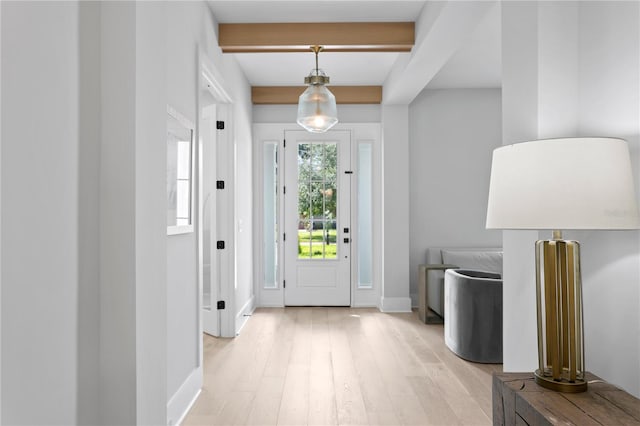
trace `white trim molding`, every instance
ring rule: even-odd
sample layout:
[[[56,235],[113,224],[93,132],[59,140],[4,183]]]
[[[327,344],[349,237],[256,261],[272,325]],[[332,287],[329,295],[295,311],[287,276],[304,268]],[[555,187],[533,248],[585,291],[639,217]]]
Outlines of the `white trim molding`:
[[[248,319],[253,313],[255,309],[255,302],[256,298],[253,294],[249,299],[238,312],[236,315],[235,323],[236,331],[236,335],[240,334],[241,330],[246,323]]]
[[[179,425],[182,422],[200,394],[203,383],[203,374],[202,367],[199,367],[194,370],[171,398],[167,404],[167,426]]]
[[[378,290],[374,288],[368,289],[359,289],[357,288],[353,291],[357,292],[353,301],[352,302],[352,307],[359,308],[363,308],[378,307],[379,294]],[[354,286],[357,286],[357,283],[354,283]]]
[[[380,297],[380,303],[379,308],[381,312],[390,313],[402,313],[411,312],[411,297]]]

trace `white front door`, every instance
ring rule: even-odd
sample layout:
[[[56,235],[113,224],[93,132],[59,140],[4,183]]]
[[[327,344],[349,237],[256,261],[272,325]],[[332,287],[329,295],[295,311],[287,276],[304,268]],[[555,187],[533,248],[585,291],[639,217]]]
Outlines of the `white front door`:
[[[315,134],[304,131],[285,131],[285,163],[284,228],[284,298],[286,306],[349,306],[351,302],[351,249],[350,198],[351,190],[350,131],[332,131],[322,134]]]

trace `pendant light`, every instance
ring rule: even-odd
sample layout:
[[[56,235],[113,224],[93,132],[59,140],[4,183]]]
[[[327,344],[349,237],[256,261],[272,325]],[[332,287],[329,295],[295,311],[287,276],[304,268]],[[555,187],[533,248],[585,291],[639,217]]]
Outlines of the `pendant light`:
[[[304,80],[309,86],[299,98],[297,117],[297,123],[309,132],[318,133],[323,133],[338,123],[335,96],[329,91],[325,85],[329,83],[329,77],[322,70],[318,68],[318,53],[322,50],[322,46],[311,46],[311,50],[315,53],[316,66]]]

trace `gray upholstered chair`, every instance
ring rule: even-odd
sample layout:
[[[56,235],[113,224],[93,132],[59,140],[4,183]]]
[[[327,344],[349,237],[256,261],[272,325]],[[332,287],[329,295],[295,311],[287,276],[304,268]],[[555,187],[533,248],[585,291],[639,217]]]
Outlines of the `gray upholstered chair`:
[[[444,322],[445,342],[449,349],[462,358],[471,361],[485,363],[502,363],[503,348],[502,333],[502,282],[500,274],[488,272],[459,269],[450,269],[445,272],[445,309],[446,313]]]
[[[442,248],[435,247],[427,249],[427,264],[448,264],[455,265],[461,269],[484,271],[502,274],[502,259],[503,257],[502,248]],[[444,293],[444,271],[440,270],[429,270],[426,275],[426,292],[428,300],[428,308],[441,317],[445,318]]]

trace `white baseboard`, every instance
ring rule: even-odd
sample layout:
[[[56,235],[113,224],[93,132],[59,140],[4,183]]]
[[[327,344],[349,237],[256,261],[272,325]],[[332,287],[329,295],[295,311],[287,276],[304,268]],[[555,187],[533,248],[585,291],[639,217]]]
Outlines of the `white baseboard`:
[[[366,302],[356,302],[350,307],[357,308],[379,308],[379,306],[374,302],[375,303],[368,302],[364,301]]]
[[[353,292],[352,307],[362,308],[369,307],[378,307],[379,296],[377,291],[373,289],[354,289]]]
[[[243,306],[237,314],[235,319],[236,331],[236,335],[238,335],[250,316],[254,312],[255,308],[255,296],[251,296],[249,300]]]
[[[281,288],[277,289],[256,289],[256,306],[261,307],[284,307],[284,289]]]
[[[391,313],[394,312],[411,312],[411,297],[381,297],[379,309],[383,312]]]
[[[180,425],[200,394],[203,383],[203,371],[201,366],[193,371],[167,403],[167,426],[173,426]]]
[[[284,308],[285,306],[281,303],[263,303],[258,306],[255,307],[266,308]]]

